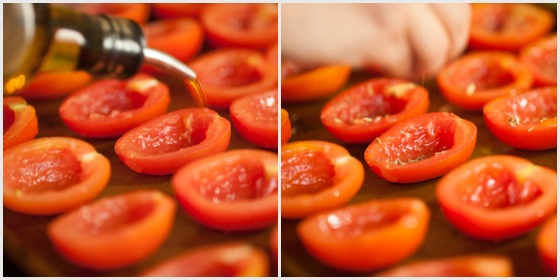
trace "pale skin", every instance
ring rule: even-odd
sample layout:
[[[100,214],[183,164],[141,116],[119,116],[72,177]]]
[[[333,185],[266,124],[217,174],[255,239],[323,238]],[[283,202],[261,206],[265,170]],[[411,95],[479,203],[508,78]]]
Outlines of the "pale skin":
[[[422,79],[432,77],[446,64],[454,59],[463,52],[467,44],[470,19],[470,9],[468,4],[450,3],[426,4],[399,4],[364,3],[360,4],[282,4],[281,39],[282,59],[292,60],[306,67],[313,67],[321,65],[346,63],[357,69],[373,69],[383,75],[387,76],[414,79]]]

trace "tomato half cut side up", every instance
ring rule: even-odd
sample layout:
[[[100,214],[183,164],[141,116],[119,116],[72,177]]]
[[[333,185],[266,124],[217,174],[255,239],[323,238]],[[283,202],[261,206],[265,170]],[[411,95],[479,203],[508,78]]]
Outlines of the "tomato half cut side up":
[[[557,87],[543,87],[513,96],[507,96],[495,99],[486,104],[483,109],[484,117],[486,125],[495,137],[504,143],[519,149],[530,150],[543,150],[552,149],[557,147]]]
[[[474,159],[450,172],[439,181],[436,186],[436,196],[445,216],[454,227],[468,236],[478,239],[498,241],[519,236],[531,230],[544,222],[546,218],[556,211],[557,183],[556,171],[544,167],[538,166],[525,159],[513,156],[497,155]]]
[[[458,256],[445,258],[425,260],[420,260],[398,266],[379,273],[374,276],[378,277],[509,277],[513,276],[513,267],[512,262],[508,257],[497,255],[467,255],[465,256]]]
[[[268,276],[269,264],[266,254],[262,249],[248,243],[242,242],[231,242],[195,248],[170,259],[162,262],[141,273],[141,276],[154,277],[263,277]]]
[[[284,144],[288,142],[291,137],[291,122],[289,117],[289,113],[285,109],[281,109],[281,144]]]
[[[174,221],[176,206],[174,200],[160,191],[152,190],[138,190],[130,192],[106,197],[58,217],[49,224],[47,230],[48,237],[57,251],[67,260],[82,267],[103,271],[121,268],[134,264],[144,259],[158,249],[168,236]]]
[[[117,17],[129,19],[135,21],[139,24],[143,24],[147,22],[149,18],[150,14],[150,5],[147,3],[82,3],[78,4],[72,4],[73,8],[81,12],[89,14],[106,14]]]
[[[190,63],[191,68],[197,73],[200,82],[204,88],[208,103],[211,107],[218,108],[228,108],[235,99],[245,96],[261,93],[276,86],[277,82],[277,67],[268,63],[263,54],[257,51],[246,49],[218,49],[202,55],[198,57]]]
[[[155,21],[143,26],[143,30],[146,37],[147,46],[164,52],[173,56],[179,60],[185,62],[196,55],[201,49],[204,39],[204,32],[202,26],[195,19],[189,18],[185,18],[181,19],[176,19]]]
[[[327,130],[338,139],[346,143],[369,143],[396,124],[410,118],[427,112],[429,104],[429,95],[427,90],[423,87],[404,80],[396,79],[377,78],[366,81],[345,90],[325,104],[321,112],[321,121]]]
[[[531,71],[512,54],[504,52],[472,52],[463,56],[440,71],[436,78],[438,84],[443,96],[451,103],[463,109],[468,110],[479,111],[489,101],[495,98],[507,95],[513,95],[528,89],[532,86],[534,79]]]
[[[271,149],[276,149],[278,146],[278,92],[276,88],[263,93],[244,97],[238,99],[233,102],[230,107],[230,116],[233,127],[240,133],[243,138],[260,147]]]
[[[345,271],[366,273],[389,266],[405,259],[412,255],[423,242],[428,228],[430,213],[426,204],[419,199],[403,197],[379,200],[371,200],[346,206],[335,210],[324,212],[307,218],[298,224],[297,233],[308,252],[320,261],[334,268]]]
[[[192,17],[197,19],[203,11],[209,4],[205,3],[152,3],[151,5],[154,16],[158,19],[184,18]]]
[[[229,145],[231,134],[231,126],[228,120],[222,117],[214,111],[206,108],[189,108],[172,112],[155,118],[131,130],[118,139],[115,145],[115,150],[120,159],[130,168],[136,172],[154,175],[164,175],[173,173],[185,164],[200,158],[225,151]]]
[[[554,15],[545,9],[533,4],[517,3],[478,3],[476,4],[471,4],[471,22],[469,34],[469,48],[474,49],[516,51],[527,44],[550,32],[553,27],[554,21]]]
[[[93,78],[90,74],[84,71],[73,71],[71,72],[42,72],[35,75],[31,80],[18,94],[19,96],[23,97],[27,100],[51,100],[63,97],[85,86],[91,82]]]
[[[557,276],[557,214],[547,220],[539,231],[537,235],[536,246],[542,263],[549,273],[553,276]]]
[[[144,74],[138,74],[129,80],[123,81],[115,79],[99,80],[67,97],[59,108],[60,117],[67,126],[80,135],[90,138],[108,138],[120,136],[129,130],[149,120],[166,112],[170,101],[169,88],[151,76]]]
[[[173,190],[177,198],[186,212],[197,221],[207,227],[227,232],[256,230],[268,227],[276,223],[278,218],[278,191],[277,181],[278,175],[277,154],[262,150],[240,149],[226,152],[206,157],[190,163],[176,172],[172,179]]]
[[[396,125],[388,130],[369,145],[364,154],[367,163],[372,171],[380,177],[391,182],[400,183],[413,183],[432,179],[443,175],[468,160],[473,152],[476,143],[477,129],[474,124],[451,113],[443,112],[435,112],[418,116]]]
[[[282,78],[281,84],[282,100],[288,102],[306,102],[316,100],[327,97],[333,93],[341,89],[347,82],[351,72],[351,67],[348,65],[327,65],[307,70],[299,73],[295,73]]]
[[[335,208],[341,206],[350,200],[361,188],[364,178],[364,169],[362,163],[350,155],[348,151],[343,147],[333,143],[322,141],[296,141],[281,146],[281,217],[286,218],[301,218],[318,212]]]
[[[557,36],[555,33],[554,35],[550,35],[522,48],[519,55],[521,60],[529,69],[533,73],[535,80],[535,85],[540,86],[557,86]]]
[[[3,149],[4,151],[21,143],[34,139],[38,132],[38,122],[35,109],[32,105],[27,104],[26,100],[20,97],[13,96],[11,97],[3,97]]]
[[[267,47],[278,40],[278,8],[276,3],[220,3],[208,6],[203,12],[201,16],[201,21],[205,29],[209,43],[215,48],[221,48],[228,47],[262,49]]]
[[[41,138],[26,142],[4,152],[3,165],[3,191],[4,207],[17,212],[36,215],[48,215],[60,213],[76,208],[94,199],[106,186],[109,180],[111,171],[109,160],[104,156],[96,152],[95,148],[87,142],[77,139],[62,137],[54,137],[50,138]]]

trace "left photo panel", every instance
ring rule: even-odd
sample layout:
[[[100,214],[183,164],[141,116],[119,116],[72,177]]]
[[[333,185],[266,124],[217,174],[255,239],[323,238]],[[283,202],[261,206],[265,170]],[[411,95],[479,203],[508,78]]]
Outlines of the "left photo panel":
[[[278,3],[107,3],[61,4],[3,3],[3,12],[3,276],[95,277],[168,276],[229,276],[278,277],[278,115]]]

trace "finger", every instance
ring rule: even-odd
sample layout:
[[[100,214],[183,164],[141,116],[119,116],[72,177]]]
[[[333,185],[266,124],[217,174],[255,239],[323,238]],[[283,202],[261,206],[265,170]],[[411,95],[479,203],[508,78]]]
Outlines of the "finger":
[[[447,34],[450,39],[450,51],[448,55],[448,59],[455,58],[463,52],[467,44],[470,25],[470,15],[471,13],[469,4],[463,3],[439,3],[437,4],[430,4],[432,9],[437,17],[439,18],[446,30]]]

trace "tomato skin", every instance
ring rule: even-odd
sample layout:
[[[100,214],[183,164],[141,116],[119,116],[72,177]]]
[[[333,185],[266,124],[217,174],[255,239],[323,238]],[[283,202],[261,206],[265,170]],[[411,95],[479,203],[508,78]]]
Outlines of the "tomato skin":
[[[530,150],[543,150],[556,148],[557,144],[557,116],[556,118],[557,91],[557,87],[547,87],[534,89],[514,96],[507,96],[495,99],[486,104],[483,109],[484,117],[487,128],[491,131],[493,135],[501,141],[509,145],[519,149]]]
[[[69,94],[83,87],[91,82],[93,78],[90,74],[84,71],[74,71],[72,72],[42,72],[35,75],[32,79],[18,94],[20,96],[28,100],[47,100],[60,98]]]
[[[234,101],[230,106],[230,116],[233,127],[248,141],[263,148],[274,149],[278,148],[278,92],[276,88],[263,93],[240,98]]]
[[[15,96],[3,98],[3,149],[4,151],[21,143],[34,139],[38,132],[38,121],[34,107],[28,104],[23,98]]]
[[[535,85],[540,86],[557,86],[557,35],[553,34],[541,39],[522,48],[519,54],[520,60],[527,66],[534,76],[535,80]]]
[[[369,143],[396,124],[413,117],[428,112],[429,96],[427,90],[423,87],[401,79],[376,78],[365,81],[345,90],[329,101],[323,108],[321,112],[321,121],[330,133],[338,139],[346,143]]]
[[[73,4],[72,7],[84,13],[93,14],[106,14],[117,17],[129,19],[135,21],[139,24],[143,24],[147,22],[150,15],[150,8],[149,4],[145,3],[82,3],[78,4]]]
[[[190,17],[198,18],[203,11],[209,4],[205,3],[152,3],[152,9],[155,17],[159,19],[179,18],[183,18]]]
[[[531,87],[534,80],[533,76],[528,68],[516,58],[513,54],[504,52],[472,52],[465,55],[442,69],[436,78],[439,87],[444,97],[451,103],[463,109],[477,111],[481,110],[484,105],[491,100],[498,97],[508,95],[514,95]]]
[[[291,136],[291,122],[289,117],[289,113],[285,109],[281,109],[281,144],[284,144],[288,142]]]
[[[362,163],[358,160],[350,155],[348,151],[343,147],[333,143],[322,141],[296,141],[281,146],[282,168],[282,189],[281,212],[282,218],[301,218],[322,211],[335,208],[341,206],[347,202],[358,192],[362,185],[364,178],[364,171]],[[332,183],[312,193],[306,193],[302,186],[289,195],[286,186],[292,184],[292,179],[288,173],[295,170],[289,170],[288,163],[297,161],[300,156],[310,152],[316,153],[327,159],[332,166],[333,175],[328,178],[332,180]],[[297,163],[291,169],[300,170],[306,170],[310,168]]]
[[[59,108],[59,114],[64,123],[81,136],[92,138],[109,138],[123,135],[127,131],[155,117],[163,114],[167,110],[170,101],[169,88],[151,76],[144,74],[138,74],[128,80],[122,81],[115,79],[100,80],[82,89],[67,97]]]
[[[378,200],[372,200],[346,206],[338,209],[320,213],[305,219],[297,225],[297,233],[307,250],[317,259],[330,266],[344,271],[357,272],[368,272],[385,267],[405,259],[414,253],[423,242],[428,228],[430,213],[428,208],[423,201],[407,197]],[[375,215],[376,219],[366,218],[368,216]]]
[[[169,234],[175,217],[176,203],[168,196],[159,191],[153,190],[139,190],[103,198],[59,217],[49,223],[47,230],[48,236],[56,250],[69,261],[80,266],[95,270],[109,270],[121,268],[134,264],[147,257],[163,243]]]
[[[468,236],[476,239],[497,241],[515,237],[525,233],[542,223],[556,208],[556,171],[532,164],[529,160],[513,156],[498,155],[474,159],[455,169],[439,180],[436,186],[436,197],[448,221],[456,228]],[[483,203],[489,206],[478,205],[474,203]]]
[[[269,265],[267,257],[263,250],[251,244],[242,242],[230,242],[200,247],[196,248],[179,255],[154,266],[143,272],[140,276],[155,277],[206,277],[210,276],[219,277],[227,277],[231,276],[244,277],[263,277],[268,275],[268,269]]]
[[[106,157],[96,152],[95,148],[88,143],[78,139],[62,137],[50,137],[48,138],[41,138],[26,142],[4,152],[4,166],[3,195],[5,207],[18,212],[35,215],[50,215],[64,212],[85,204],[95,198],[106,186],[109,180],[111,171],[110,163]]]
[[[365,159],[371,170],[380,177],[391,182],[400,183],[410,183],[424,181],[438,177],[450,171],[457,166],[467,161],[470,157],[476,144],[477,128],[474,124],[451,113],[443,112],[435,112],[418,116],[396,125],[388,130],[369,145],[364,154]],[[412,138],[421,136],[421,138]]]
[[[293,102],[307,102],[324,98],[342,88],[347,82],[351,72],[351,67],[348,65],[329,65],[320,67],[284,78],[281,82],[282,101]]]
[[[146,37],[147,45],[148,47],[162,51],[171,55],[181,61],[186,62],[197,54],[201,49],[204,39],[204,32],[202,26],[195,19],[189,18],[180,19],[162,20],[153,22],[143,26],[143,30]]]
[[[277,222],[278,217],[277,170],[277,154],[262,150],[240,149],[242,150],[234,150],[206,157],[190,163],[177,171],[172,179],[173,190],[183,209],[197,221],[207,227],[227,232],[256,230],[268,227]],[[227,197],[221,197],[222,193],[227,193]],[[226,177],[225,181],[219,177]]]
[[[213,154],[225,151],[229,145],[231,134],[231,126],[228,120],[222,117],[214,111],[206,108],[189,108],[171,112],[148,121],[129,131],[118,139],[115,145],[115,151],[123,163],[136,172],[154,175],[164,175],[173,173],[188,162]]]
[[[542,262],[544,266],[547,270],[553,276],[557,276],[557,215],[554,215],[547,220],[541,228],[538,233],[536,243],[537,249]]]

